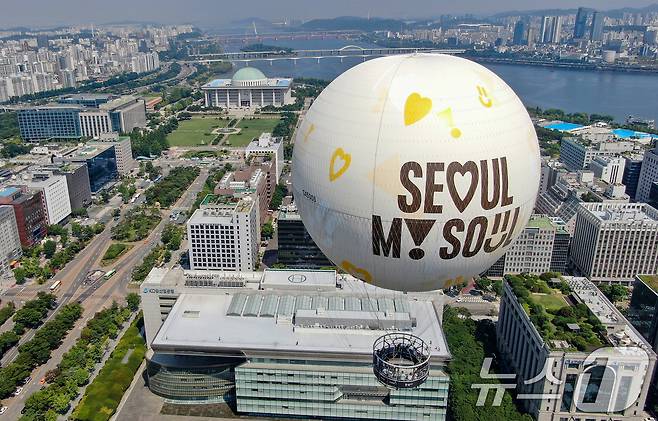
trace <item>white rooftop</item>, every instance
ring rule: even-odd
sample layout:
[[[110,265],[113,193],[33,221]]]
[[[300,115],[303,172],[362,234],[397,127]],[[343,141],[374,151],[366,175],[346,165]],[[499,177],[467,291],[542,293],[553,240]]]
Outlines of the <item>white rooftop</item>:
[[[442,309],[431,300],[431,295],[406,295],[373,287],[350,277],[338,277],[331,271],[268,271],[263,274],[261,289],[239,288],[226,289],[224,294],[204,294],[203,290],[181,294],[152,343],[155,352],[169,350],[218,353],[240,351],[248,355],[252,352],[289,353],[355,354],[361,356],[371,356],[374,340],[390,331],[404,330],[420,337],[430,346],[432,357],[449,357],[439,317]],[[299,283],[321,288],[291,289],[285,288],[295,283],[288,279],[292,274],[303,274],[308,279]]]

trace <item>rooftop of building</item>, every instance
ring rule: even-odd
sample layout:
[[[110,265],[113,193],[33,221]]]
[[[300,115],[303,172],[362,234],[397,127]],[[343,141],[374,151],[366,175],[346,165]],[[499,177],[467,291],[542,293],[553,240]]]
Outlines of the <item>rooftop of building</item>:
[[[536,228],[540,229],[547,230],[555,229],[556,227],[549,217],[542,215],[532,215],[526,227],[531,228]]]
[[[555,350],[564,350],[591,351],[606,346],[639,346],[650,350],[650,346],[596,286],[586,278],[578,277],[565,277],[548,279],[528,274],[506,275],[509,286],[537,331],[549,348]]]
[[[603,223],[617,223],[632,224],[653,223],[658,224],[658,211],[647,204],[641,203],[585,203],[581,205]]]
[[[638,275],[639,280],[640,279],[655,292],[658,293],[658,275]]]
[[[64,155],[65,159],[77,160],[75,159],[86,160],[92,158],[105,151],[113,147],[113,145],[109,143],[98,142],[94,143],[89,142],[85,145],[81,146],[70,151]]]
[[[237,213],[248,212],[254,205],[254,201],[251,196],[243,196],[237,197],[230,195],[215,195],[209,194],[203,200],[200,206],[189,219],[187,223],[194,224],[227,224],[231,223],[233,216]]]
[[[279,211],[278,220],[301,220],[301,217],[295,204],[291,203],[290,205],[286,206],[282,206]]]
[[[205,294],[202,289],[196,290],[188,289],[180,295],[151,345],[155,351],[236,352],[305,353],[325,355],[353,355],[362,358],[371,358],[374,340],[390,331],[406,331],[421,337],[430,347],[432,357],[445,359],[450,357],[439,318],[441,309],[437,308],[429,295],[411,297],[403,294],[377,288],[350,277],[338,275],[333,271],[281,270],[261,272],[260,288],[224,288],[221,294]]]
[[[0,191],[0,197],[9,197],[20,191],[21,190],[15,187],[6,187],[1,190]]]

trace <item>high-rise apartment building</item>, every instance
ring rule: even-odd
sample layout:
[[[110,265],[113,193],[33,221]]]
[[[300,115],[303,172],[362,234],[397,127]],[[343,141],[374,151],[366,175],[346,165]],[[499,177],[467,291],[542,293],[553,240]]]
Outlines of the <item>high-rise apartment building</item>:
[[[258,264],[258,253],[260,242],[260,222],[257,196],[238,198],[230,196],[222,196],[208,195],[187,222],[190,265],[193,270],[200,269],[234,271],[248,271],[255,270]]]
[[[601,282],[632,282],[636,274],[658,272],[658,211],[645,203],[625,203],[582,203],[578,210],[571,250],[571,259],[577,269],[591,280]]]
[[[513,36],[513,45],[525,45],[527,42],[527,24],[523,19],[519,19],[516,23],[514,27]]]
[[[604,17],[602,13],[598,11],[594,11],[592,15],[592,21],[590,31],[590,39],[593,41],[603,41]]]
[[[590,17],[592,10],[584,7],[580,7],[577,12],[575,22],[573,38],[576,39],[584,39],[587,32],[589,15]]]

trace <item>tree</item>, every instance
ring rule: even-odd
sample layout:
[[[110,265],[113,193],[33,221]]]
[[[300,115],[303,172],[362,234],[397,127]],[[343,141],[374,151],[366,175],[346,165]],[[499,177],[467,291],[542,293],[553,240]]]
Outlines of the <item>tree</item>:
[[[77,208],[72,210],[71,212],[72,216],[77,217],[88,217],[88,212],[87,208],[83,207],[81,208]]]
[[[19,267],[13,270],[14,276],[16,280],[16,283],[20,285],[24,284],[26,279],[26,271],[23,267]]]
[[[139,309],[140,301],[140,297],[138,294],[134,293],[129,293],[126,297],[127,304],[129,309],[134,312],[135,312]]]
[[[43,248],[45,257],[49,259],[55,254],[57,246],[55,241],[51,240],[48,240],[44,243]]]
[[[629,292],[625,286],[617,284],[609,285],[604,284],[599,286],[599,288],[604,294],[612,303],[616,303],[623,300],[628,298]]]
[[[273,237],[274,233],[274,229],[272,224],[271,221],[269,221],[261,227],[261,238],[264,239],[269,239]]]

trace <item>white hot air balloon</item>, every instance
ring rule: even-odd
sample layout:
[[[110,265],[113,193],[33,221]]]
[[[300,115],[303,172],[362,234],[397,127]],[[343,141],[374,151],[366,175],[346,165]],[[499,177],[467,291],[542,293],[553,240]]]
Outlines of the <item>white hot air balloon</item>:
[[[357,278],[384,288],[402,291],[424,291],[444,288],[485,271],[500,257],[523,229],[532,212],[539,185],[540,157],[536,133],[525,107],[507,84],[485,67],[458,57],[434,54],[414,54],[379,58],[358,65],[339,76],[317,98],[306,115],[295,139],[293,163],[293,191],[300,214],[308,231],[321,250],[336,264]]]

